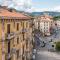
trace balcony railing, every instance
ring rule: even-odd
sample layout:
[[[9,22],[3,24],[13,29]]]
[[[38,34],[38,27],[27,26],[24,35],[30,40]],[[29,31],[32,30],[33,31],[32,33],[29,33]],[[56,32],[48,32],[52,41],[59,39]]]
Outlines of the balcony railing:
[[[13,32],[5,34],[5,39],[9,40],[13,38],[21,33],[24,33],[28,31],[28,29],[22,29],[21,31]]]
[[[9,40],[13,38],[21,33],[21,31],[17,31],[19,32],[14,32],[8,33],[5,35],[5,39]]]
[[[16,33],[9,33],[11,34],[7,33],[5,37],[6,39],[10,39],[14,38],[15,34]]]
[[[22,33],[24,33],[28,31],[27,29],[22,29]]]

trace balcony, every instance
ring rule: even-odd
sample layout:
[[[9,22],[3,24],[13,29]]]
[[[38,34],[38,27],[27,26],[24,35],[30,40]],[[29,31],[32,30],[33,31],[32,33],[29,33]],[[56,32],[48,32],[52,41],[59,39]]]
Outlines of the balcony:
[[[8,32],[5,36],[5,37],[8,41],[9,38],[9,40],[13,38],[14,38],[15,34],[15,33],[14,34],[13,32],[9,34]]]
[[[5,39],[8,40],[12,39],[13,38],[21,33],[21,31],[16,31],[18,32],[13,32],[5,34]],[[24,29],[24,31],[25,31],[25,30]]]
[[[24,33],[28,31],[26,28],[24,29],[22,29],[22,33]]]

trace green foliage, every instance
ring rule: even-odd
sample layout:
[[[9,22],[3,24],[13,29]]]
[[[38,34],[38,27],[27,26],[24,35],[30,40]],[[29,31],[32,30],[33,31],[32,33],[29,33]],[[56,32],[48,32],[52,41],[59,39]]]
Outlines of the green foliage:
[[[56,42],[56,50],[59,51],[60,51],[60,41]]]
[[[60,16],[57,16],[53,17],[53,20],[59,20],[60,18]]]

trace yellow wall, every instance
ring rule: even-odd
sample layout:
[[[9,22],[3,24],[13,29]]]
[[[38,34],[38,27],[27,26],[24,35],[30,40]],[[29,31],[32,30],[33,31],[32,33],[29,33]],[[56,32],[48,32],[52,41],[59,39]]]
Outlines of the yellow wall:
[[[11,39],[11,41],[10,41],[11,43],[10,43],[11,46],[10,47],[12,49],[14,47],[16,48],[16,50],[20,50],[21,53],[20,54],[22,54],[22,52],[23,51],[22,48],[24,44],[24,50],[26,50],[26,39],[27,39],[27,37],[30,37],[32,32],[32,28],[30,27],[30,24],[29,21],[18,21],[18,22],[16,22],[16,21],[14,22],[14,21],[10,21],[9,23],[8,20],[7,21],[5,20],[5,22],[4,22],[4,32],[6,36],[6,33],[7,33],[7,24],[10,24],[10,29],[12,30],[10,32],[14,32],[16,33],[20,31],[21,33],[15,37],[14,37],[14,39]],[[28,30],[27,32],[25,32],[24,36],[25,35],[25,40],[23,41],[23,37],[22,37],[23,35],[22,35],[23,23],[24,23],[24,28]],[[5,47],[5,53],[7,53],[8,52],[8,41],[7,40],[5,40],[4,48]],[[2,57],[1,57],[2,56],[2,50],[1,50],[2,45],[0,41],[0,60],[3,60],[1,59]],[[2,35],[2,25],[0,21],[0,40]],[[17,31],[17,23],[19,23],[19,31]],[[17,37],[19,37],[19,44],[17,44]],[[29,45],[28,49],[32,49],[30,48],[31,47],[31,45]],[[16,57],[15,58],[17,60]],[[14,46],[14,45],[16,45]],[[12,60],[13,60],[13,59]]]

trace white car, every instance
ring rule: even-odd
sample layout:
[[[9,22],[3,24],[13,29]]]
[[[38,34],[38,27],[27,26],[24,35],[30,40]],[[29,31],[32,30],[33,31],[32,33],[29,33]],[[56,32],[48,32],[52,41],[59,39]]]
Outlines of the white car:
[[[34,54],[32,58],[35,59],[35,55]]]

